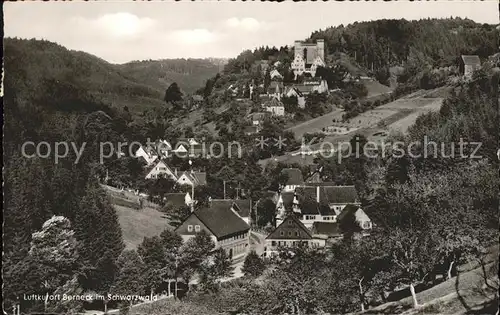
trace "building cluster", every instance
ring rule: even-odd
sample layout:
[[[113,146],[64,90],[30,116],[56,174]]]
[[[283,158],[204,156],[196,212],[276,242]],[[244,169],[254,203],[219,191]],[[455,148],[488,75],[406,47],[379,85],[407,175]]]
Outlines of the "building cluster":
[[[246,255],[250,248],[250,227],[255,225],[254,219],[258,216],[259,203],[270,200],[275,204],[276,212],[275,225],[265,239],[264,255],[272,256],[282,247],[293,246],[301,244],[316,248],[323,248],[342,239],[344,234],[341,223],[348,216],[357,223],[360,229],[358,235],[362,237],[368,235],[373,226],[372,221],[362,209],[354,186],[339,186],[329,182],[322,182],[318,175],[319,171],[315,171],[305,181],[300,170],[296,168],[286,168],[281,171],[287,175],[287,179],[278,192],[269,192],[255,203],[250,199],[209,199],[208,205],[197,209],[191,206],[192,212],[180,225],[175,231],[186,240],[203,231],[209,234],[217,248],[223,248],[232,259],[236,260]],[[171,193],[166,195],[166,202],[178,206],[190,206],[196,203],[194,196],[189,193]]]
[[[319,178],[319,170],[313,172],[308,179],[304,180],[301,170],[296,168],[287,168],[282,170],[282,174],[286,174],[287,180],[279,192],[275,193],[273,198],[276,202],[276,229],[266,238],[266,253],[272,255],[279,247],[288,246],[293,246],[300,243],[315,247],[324,247],[343,238],[343,233],[340,222],[350,216],[359,226],[361,236],[366,236],[373,227],[371,220],[361,208],[358,196],[354,186],[339,186],[329,182],[322,182]]]
[[[259,95],[262,102],[262,112],[267,112],[274,116],[282,117],[286,115],[285,106],[282,101],[284,97],[290,98],[295,97],[299,108],[303,109],[307,106],[306,96],[314,92],[321,93],[329,93],[329,89],[326,80],[315,77],[317,68],[326,66],[325,57],[325,45],[323,39],[319,39],[314,43],[306,43],[302,41],[295,41],[294,55],[294,59],[290,67],[294,74],[296,82],[299,76],[304,76],[300,83],[293,83],[285,84],[283,81],[283,75],[276,69],[282,64],[278,61],[271,63],[267,60],[260,60],[257,62],[262,72],[263,78],[269,71],[271,81],[265,90]],[[252,126],[247,128],[245,132],[248,134],[256,133],[260,130],[256,121],[252,119]],[[264,89],[263,83],[257,87],[252,84],[250,86],[250,99],[257,88]],[[233,85],[228,88],[234,94],[238,92]]]

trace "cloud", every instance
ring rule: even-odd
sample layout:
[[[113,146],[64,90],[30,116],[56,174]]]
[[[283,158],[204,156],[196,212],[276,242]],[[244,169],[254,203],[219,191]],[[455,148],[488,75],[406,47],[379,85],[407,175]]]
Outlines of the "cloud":
[[[226,20],[226,25],[233,28],[238,28],[243,29],[249,31],[255,31],[261,28],[261,23],[257,20],[253,18],[247,18],[239,19],[235,17],[233,17]]]
[[[188,29],[184,30],[177,30],[172,32],[170,37],[176,41],[180,43],[194,45],[201,44],[205,44],[213,42],[217,39],[217,35],[214,33],[206,29]]]
[[[98,31],[107,33],[107,35],[120,38],[132,37],[141,34],[155,27],[156,21],[150,18],[146,17],[141,18],[133,14],[126,12],[119,12],[117,13],[106,14],[95,19],[77,18],[75,22],[82,26],[94,28]]]

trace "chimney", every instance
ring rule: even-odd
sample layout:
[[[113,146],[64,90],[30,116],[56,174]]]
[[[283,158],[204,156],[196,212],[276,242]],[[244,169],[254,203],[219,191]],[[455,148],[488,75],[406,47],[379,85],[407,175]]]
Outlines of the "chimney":
[[[316,189],[316,200],[318,204],[320,201],[320,186],[317,186]]]

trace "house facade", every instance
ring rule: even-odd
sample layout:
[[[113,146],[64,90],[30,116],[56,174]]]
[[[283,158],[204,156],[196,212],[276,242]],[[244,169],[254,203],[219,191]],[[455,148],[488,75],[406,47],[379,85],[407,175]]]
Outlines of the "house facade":
[[[266,237],[265,248],[266,256],[272,256],[278,252],[279,248],[284,247],[292,247],[301,245],[305,245],[314,248],[320,248],[326,245],[325,239],[321,238],[314,238],[310,230],[306,228],[294,214],[290,214],[284,218],[280,225],[278,225],[276,229]]]
[[[210,236],[215,245],[215,249],[221,248],[225,250],[229,257],[233,259],[237,259],[243,257],[249,249],[250,226],[237,214],[229,207],[225,204],[212,205],[212,206],[194,211],[175,229],[175,232],[181,236],[185,242],[203,231]]]
[[[464,77],[467,78],[471,78],[474,71],[475,71],[481,68],[481,63],[478,55],[462,55],[461,58],[460,70]]]
[[[295,213],[301,222],[308,228],[312,228],[315,222],[338,222],[338,217],[348,205],[359,206],[360,203],[354,186],[331,186],[330,183],[306,183],[297,187],[292,191],[283,191],[277,195],[277,222],[284,216],[290,213]]]
[[[292,86],[293,87],[290,87],[286,93],[286,96],[289,97],[296,97],[297,99],[297,101],[298,107],[304,109],[306,104],[306,102],[305,95],[298,89]]]
[[[135,157],[137,158],[141,158],[145,161],[148,166],[153,164],[159,157],[159,154],[152,147],[148,147],[142,146],[135,152]]]
[[[285,108],[283,103],[279,100],[275,98],[272,98],[272,99],[263,104],[267,112],[271,113],[271,115],[276,116],[284,116],[285,114]]]

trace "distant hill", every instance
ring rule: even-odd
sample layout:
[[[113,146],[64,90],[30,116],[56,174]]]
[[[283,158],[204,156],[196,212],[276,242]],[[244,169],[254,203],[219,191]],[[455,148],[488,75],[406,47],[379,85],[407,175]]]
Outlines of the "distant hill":
[[[4,41],[4,58],[6,73],[6,80],[10,80],[9,87],[14,87],[15,91],[6,91],[6,93],[13,92],[20,96],[24,95],[32,97],[34,93],[40,93],[47,81],[59,82],[63,84],[70,84],[75,88],[89,94],[113,107],[120,108],[127,106],[132,112],[140,113],[147,109],[165,106],[163,100],[165,89],[175,80],[185,92],[189,93],[203,86],[206,79],[216,74],[219,67],[209,60],[174,60],[134,62],[122,65],[115,65],[85,52],[69,50],[62,46],[55,43],[43,40],[30,40],[7,38]]]
[[[212,58],[208,59],[172,59],[158,60],[136,61],[131,62],[117,66],[120,71],[128,76],[133,77],[140,81],[164,91],[172,82],[177,82],[181,89],[186,94],[191,94],[205,85],[206,80],[212,77],[220,71],[226,62],[224,59],[219,59]]]

